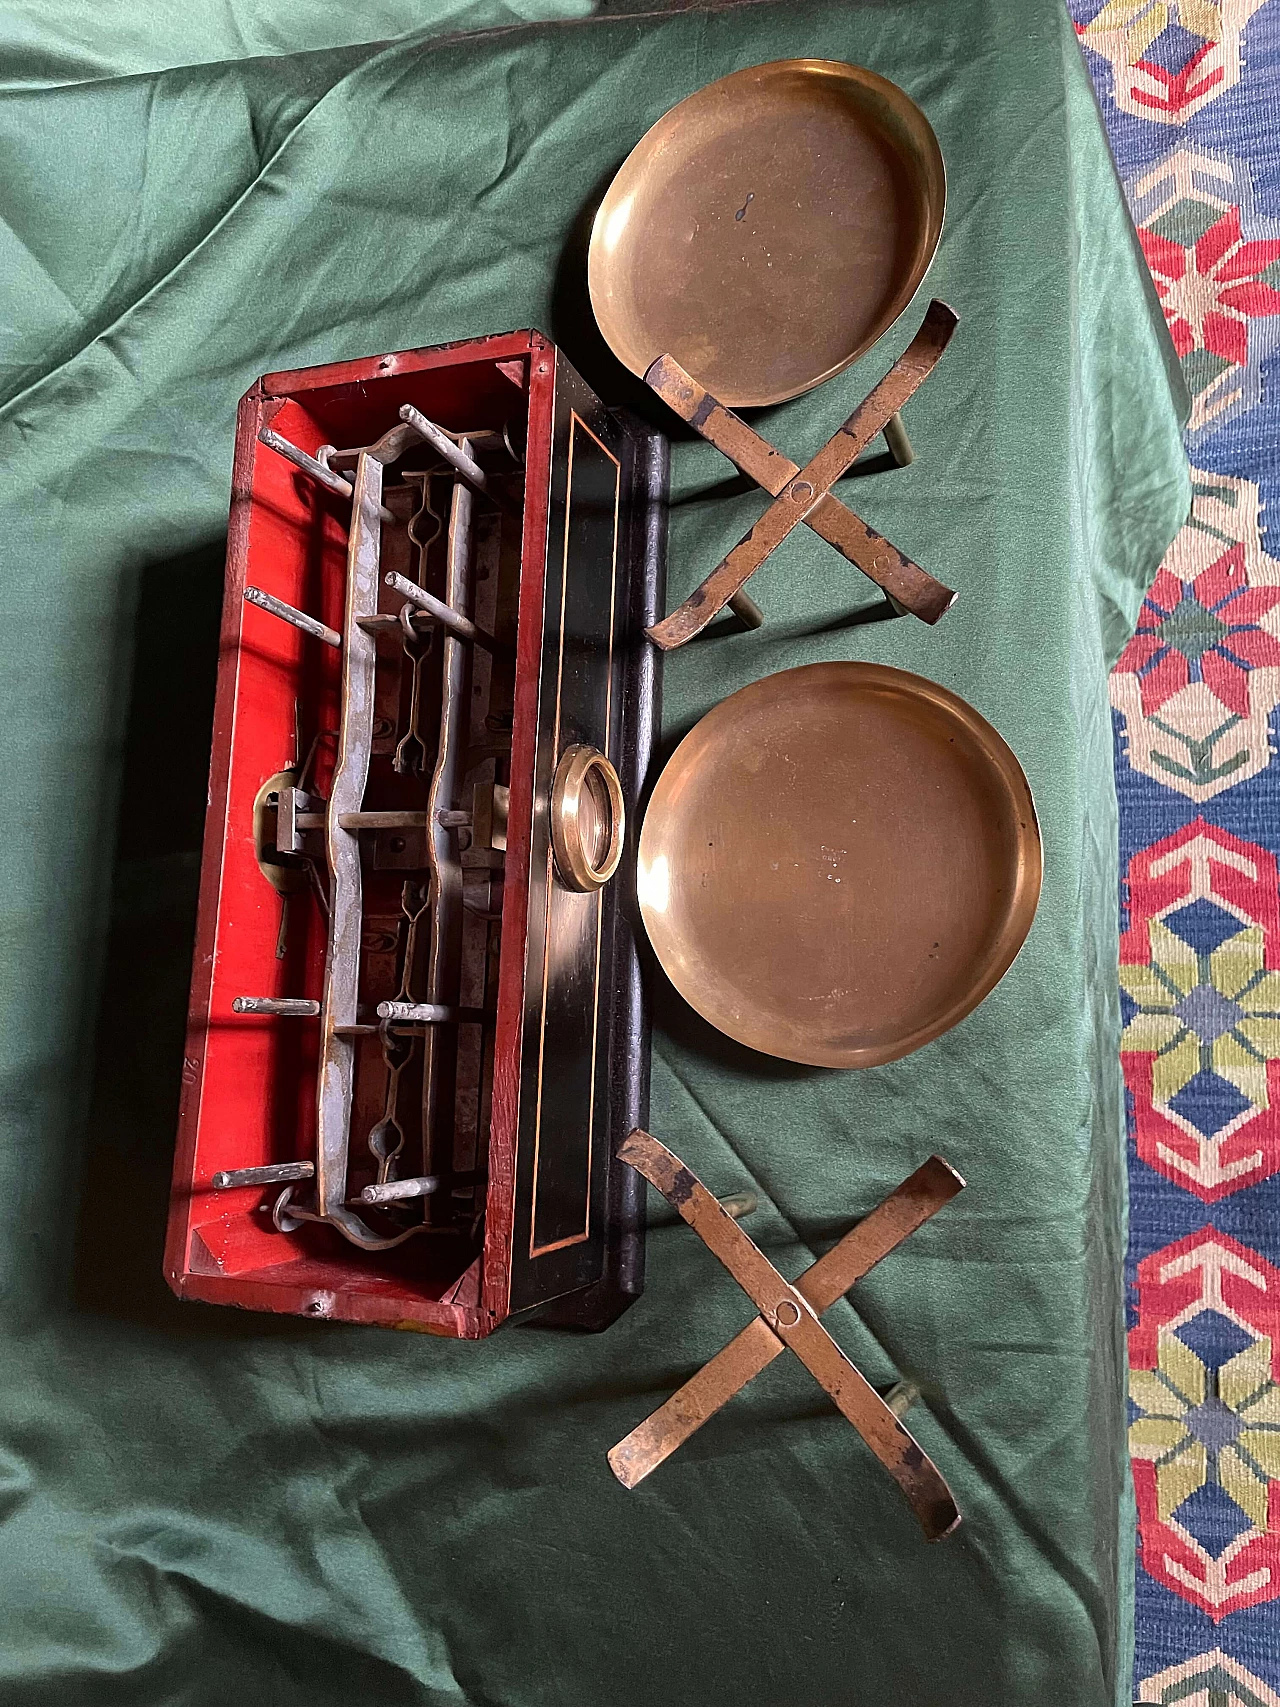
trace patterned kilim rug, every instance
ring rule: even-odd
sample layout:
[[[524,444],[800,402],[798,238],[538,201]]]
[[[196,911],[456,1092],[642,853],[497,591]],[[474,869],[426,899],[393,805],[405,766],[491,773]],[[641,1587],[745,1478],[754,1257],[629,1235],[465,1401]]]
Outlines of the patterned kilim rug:
[[[1280,0],[1071,0],[1129,201],[1193,399],[1186,441],[1195,478],[1193,513],[1171,550],[1112,679],[1124,910],[1121,962],[1131,1151],[1130,1325],[1132,1454],[1140,1520],[1135,1697],[1143,1702],[1280,1707],[1280,763],[1276,759],[1280,663]]]

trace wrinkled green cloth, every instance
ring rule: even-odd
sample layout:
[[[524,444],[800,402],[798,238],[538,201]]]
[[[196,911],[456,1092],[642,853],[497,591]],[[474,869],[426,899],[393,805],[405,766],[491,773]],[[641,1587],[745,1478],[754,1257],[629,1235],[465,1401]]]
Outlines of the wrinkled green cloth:
[[[8,1707],[344,1707],[352,1701],[485,1707],[1024,1707],[1105,1707],[1128,1698],[1132,1547],[1123,1406],[1124,1167],[1117,1044],[1115,812],[1105,674],[1188,502],[1177,381],[1069,23],[1056,0],[861,0],[528,25],[499,3],[320,5],[50,7],[5,8],[0,90],[0,551],[3,555],[3,1142],[0,1154],[0,1700]],[[605,1336],[582,1338],[516,1325],[477,1345],[178,1305],[163,1288],[161,1254],[195,900],[235,401],[259,372],[533,324],[549,331],[606,397],[634,402],[639,391],[604,360],[585,303],[581,246],[593,197],[642,131],[675,100],[731,69],[794,54],[861,61],[905,85],[938,130],[950,174],[946,232],[925,292],[879,349],[817,392],[761,417],[763,432],[803,463],[905,345],[931,292],[962,316],[952,348],[908,411],[916,464],[845,488],[855,508],[962,594],[942,624],[850,622],[872,590],[815,536],[798,529],[751,585],[769,625],[693,644],[666,665],[668,740],[733,688],[801,661],[854,657],[905,665],[959,690],[996,724],[1027,768],[1044,828],[1046,886],[1029,943],[1001,987],[959,1027],[903,1062],[859,1073],[824,1073],[748,1055],[657,988],[653,1128],[719,1191],[757,1185],[753,1236],[793,1275],[934,1149],[968,1176],[968,1190],[827,1314],[832,1331],[877,1384],[910,1375],[926,1393],[910,1424],[954,1487],[966,1521],[950,1540],[927,1547],[894,1486],[794,1359],[782,1358],[636,1492],[614,1482],[603,1453],[750,1317],[751,1306],[694,1236],[659,1205],[644,1298]],[[712,449],[681,439],[675,457],[670,603],[685,594],[761,510]]]

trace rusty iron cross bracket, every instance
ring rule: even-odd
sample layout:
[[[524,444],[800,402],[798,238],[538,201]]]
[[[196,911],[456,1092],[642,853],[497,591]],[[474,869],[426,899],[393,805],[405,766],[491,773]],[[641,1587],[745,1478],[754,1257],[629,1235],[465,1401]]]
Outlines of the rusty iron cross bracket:
[[[830,489],[926,379],[945,350],[958,321],[950,306],[934,299],[912,343],[887,374],[816,456],[801,470],[696,382],[669,354],[659,357],[645,373],[645,381],[670,408],[775,499],[755,526],[681,606],[645,631],[661,650],[674,650],[699,634],[726,604],[738,598],[745,583],[794,527],[803,521],[881,588],[896,606],[932,625],[952,606],[957,595],[920,568],[839,501]]]
[[[744,1290],[760,1314],[661,1407],[607,1454],[617,1478],[629,1489],[646,1477],[745,1385],[787,1348],[797,1355],[899,1485],[929,1541],[940,1539],[959,1525],[960,1515],[946,1481],[892,1410],[850,1362],[817,1317],[962,1189],[965,1181],[937,1155],[930,1158],[792,1285],[785,1281],[728,1212],[686,1166],[649,1133],[636,1128],[617,1152],[662,1194],[698,1234]]]

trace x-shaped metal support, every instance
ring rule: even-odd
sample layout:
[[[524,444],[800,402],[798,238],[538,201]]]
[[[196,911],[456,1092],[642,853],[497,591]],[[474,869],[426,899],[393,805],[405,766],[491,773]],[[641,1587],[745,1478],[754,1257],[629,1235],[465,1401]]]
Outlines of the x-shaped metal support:
[[[795,526],[804,522],[885,591],[894,603],[932,625],[949,609],[957,595],[925,572],[838,500],[830,489],[926,379],[945,349],[958,320],[947,304],[934,299],[915,338],[890,371],[803,470],[790,461],[696,382],[670,355],[662,355],[648,368],[644,379],[666,404],[776,500],[761,519],[685,602],[646,633],[663,650],[675,649],[696,636],[732,598]]]
[[[942,1539],[961,1519],[948,1485],[927,1455],[822,1326],[817,1316],[963,1188],[965,1181],[939,1157],[933,1156],[792,1285],[788,1283],[695,1175],[651,1134],[636,1128],[617,1152],[656,1188],[703,1239],[761,1313],[657,1411],[608,1453],[609,1464],[624,1487],[633,1488],[786,1348],[796,1354],[901,1487],[928,1540]]]

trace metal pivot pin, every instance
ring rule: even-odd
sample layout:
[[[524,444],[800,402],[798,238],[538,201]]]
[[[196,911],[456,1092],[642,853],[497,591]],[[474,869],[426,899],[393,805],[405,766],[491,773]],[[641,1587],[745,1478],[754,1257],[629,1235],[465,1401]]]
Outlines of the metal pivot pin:
[[[283,457],[316,482],[335,494],[350,500],[353,493],[352,483],[331,470],[319,460],[279,434],[269,427],[263,427],[258,435],[259,442]]]
[[[296,1161],[232,1170],[221,1171],[214,1174],[212,1180],[213,1190],[223,1190],[272,1185],[310,1180],[314,1175],[314,1164],[309,1161]]]
[[[332,470],[323,462],[303,450],[269,427],[263,427],[258,434],[259,442],[285,458],[303,473],[329,491],[348,500],[352,499],[354,489],[352,483]],[[386,522],[394,522],[395,518],[389,510],[379,502],[376,506],[380,519]]]
[[[739,589],[727,601],[730,608],[748,630],[756,630],[764,625],[765,618],[763,610],[745,590]]]
[[[399,410],[401,420],[430,445],[433,450],[476,492],[502,507],[509,509],[514,507],[510,500],[469,453],[441,428],[422,414],[412,404],[406,404]]]
[[[384,1001],[379,1003],[376,1010],[380,1019],[407,1024],[447,1024],[457,1021],[462,1015],[463,1010],[442,1004],[416,1003],[408,1001]]]
[[[478,644],[491,652],[498,646],[494,637],[478,627],[465,616],[403,575],[390,571],[384,576],[385,584],[398,592],[412,604],[430,615],[453,635],[467,643]]]
[[[314,1018],[320,1015],[320,1003],[316,1000],[301,998],[276,998],[241,996],[232,1001],[232,1011],[237,1014],[264,1015],[293,1018]]]
[[[915,452],[902,420],[901,413],[896,410],[883,427],[883,435],[890,455],[899,467],[909,467],[915,460]]]
[[[416,1200],[458,1186],[472,1183],[477,1176],[473,1169],[467,1172],[445,1173],[412,1177],[366,1186],[360,1194],[360,1202],[374,1205]]]
[[[247,586],[244,590],[243,597],[246,602],[286,622],[313,637],[336,649],[341,649],[342,637],[337,631],[315,618],[255,586]]]

